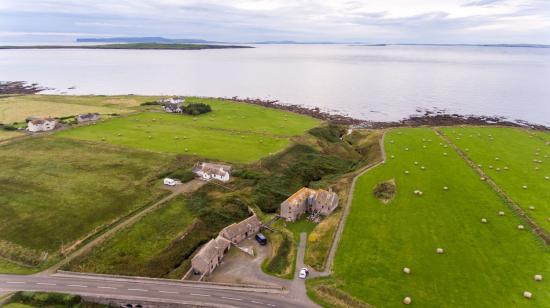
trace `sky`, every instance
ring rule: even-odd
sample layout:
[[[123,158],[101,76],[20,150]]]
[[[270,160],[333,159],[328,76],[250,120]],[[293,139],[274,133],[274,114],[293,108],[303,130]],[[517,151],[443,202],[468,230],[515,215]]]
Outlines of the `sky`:
[[[387,43],[515,43],[550,44],[550,0],[287,0],[26,0],[0,0],[0,42],[28,43],[39,42],[70,42],[79,37],[158,36],[170,38],[194,38],[232,42],[246,42],[276,40]]]

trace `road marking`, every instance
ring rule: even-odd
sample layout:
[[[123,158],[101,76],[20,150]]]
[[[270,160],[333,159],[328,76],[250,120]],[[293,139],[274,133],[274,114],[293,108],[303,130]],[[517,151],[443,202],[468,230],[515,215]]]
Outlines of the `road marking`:
[[[226,299],[240,301],[242,301],[242,299],[236,298],[226,297],[222,297],[220,298]]]
[[[66,285],[69,287],[77,287],[86,288],[89,286],[79,285]]]
[[[137,291],[144,292],[148,292],[148,290],[144,289],[130,289],[129,287],[128,291]]]
[[[251,302],[257,304],[262,304],[264,303],[252,300]]]
[[[275,307],[277,305],[271,304],[265,304],[272,307]]]
[[[179,292],[171,291],[163,291],[161,290],[158,292],[163,293],[172,294],[176,294]]]
[[[57,284],[53,283],[37,283],[37,285],[45,285],[54,286]]]
[[[111,289],[115,290],[118,288],[113,287],[103,286],[99,286],[96,288],[103,289]]]
[[[210,297],[210,295],[200,294],[192,293],[189,295],[195,296]]]
[[[13,281],[15,282],[8,281],[5,283],[12,284],[25,284],[25,282],[21,282]]]

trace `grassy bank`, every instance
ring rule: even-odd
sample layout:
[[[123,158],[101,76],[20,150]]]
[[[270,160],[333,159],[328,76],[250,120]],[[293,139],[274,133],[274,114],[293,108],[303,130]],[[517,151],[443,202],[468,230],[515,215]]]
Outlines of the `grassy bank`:
[[[2,171],[0,175],[0,205],[0,244],[11,249],[2,249],[1,253],[4,257],[31,264],[40,263],[46,253],[49,258],[57,256],[59,252],[87,234],[129,212],[150,203],[166,192],[151,188],[149,181],[173,162],[174,157],[170,156],[89,143],[54,137],[45,137],[22,140],[0,147],[0,159],[2,163]]]
[[[544,307],[550,304],[548,282],[536,282],[533,278],[534,274],[550,275],[550,261],[548,248],[541,246],[532,232],[518,230],[519,219],[514,216],[503,202],[452,149],[441,146],[442,140],[430,129],[398,129],[390,131],[386,137],[386,149],[389,162],[370,171],[361,177],[357,183],[351,210],[335,260],[333,279],[343,291],[363,301],[377,306],[400,307],[404,297],[410,296],[415,304],[425,307],[454,307],[458,306],[481,307],[497,306],[502,307]],[[397,190],[395,199],[385,205],[374,196],[373,189],[377,184],[394,178]],[[521,294],[525,291],[535,294],[532,300],[525,299]],[[409,267],[413,273],[409,275],[403,273],[403,267]],[[445,249],[443,254],[436,254],[437,247]],[[505,216],[499,216],[498,211],[505,211]],[[422,195],[414,194],[414,190],[420,190]],[[481,218],[486,218],[488,222],[482,223]]]

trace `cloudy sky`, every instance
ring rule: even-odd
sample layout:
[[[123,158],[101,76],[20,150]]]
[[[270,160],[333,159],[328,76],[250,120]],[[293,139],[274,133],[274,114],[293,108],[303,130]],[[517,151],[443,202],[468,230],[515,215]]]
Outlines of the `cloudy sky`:
[[[141,36],[162,36],[172,38],[199,38],[211,40],[244,42],[266,40],[281,40],[392,43],[529,43],[550,44],[550,0],[288,0],[79,0],[0,0],[0,42],[68,42],[80,37]]]

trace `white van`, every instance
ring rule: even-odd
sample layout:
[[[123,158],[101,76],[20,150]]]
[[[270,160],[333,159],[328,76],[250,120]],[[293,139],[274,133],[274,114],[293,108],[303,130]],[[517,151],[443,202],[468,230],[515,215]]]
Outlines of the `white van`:
[[[163,184],[164,183],[166,185],[171,186],[175,186],[177,183],[174,179],[168,178],[164,178]]]

